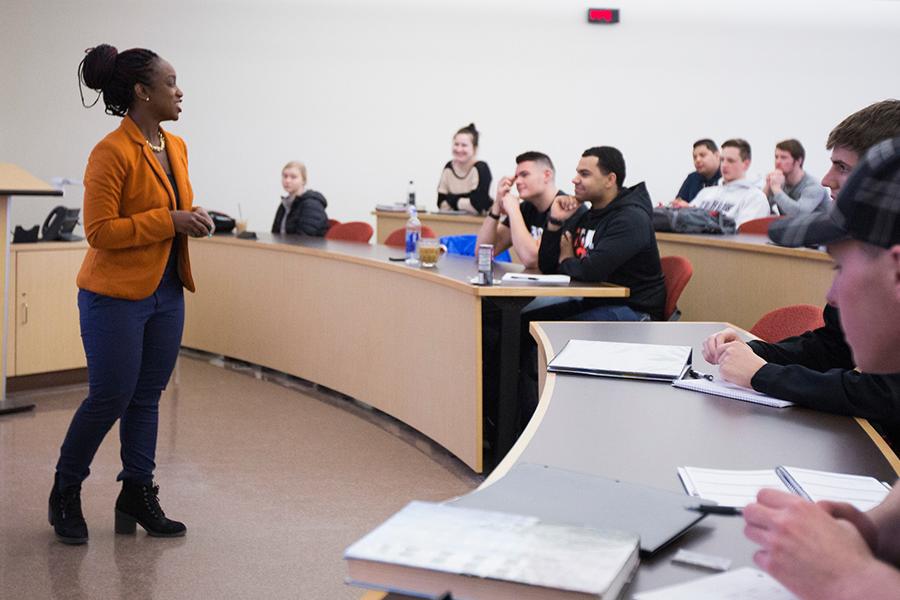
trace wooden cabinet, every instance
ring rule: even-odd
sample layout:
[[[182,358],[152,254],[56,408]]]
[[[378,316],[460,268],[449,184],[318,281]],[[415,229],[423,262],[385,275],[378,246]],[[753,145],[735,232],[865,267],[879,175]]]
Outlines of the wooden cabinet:
[[[86,367],[86,361],[80,337],[76,277],[87,248],[85,243],[50,242],[35,244],[11,245],[10,261],[9,336],[7,342],[7,376],[17,376]]]

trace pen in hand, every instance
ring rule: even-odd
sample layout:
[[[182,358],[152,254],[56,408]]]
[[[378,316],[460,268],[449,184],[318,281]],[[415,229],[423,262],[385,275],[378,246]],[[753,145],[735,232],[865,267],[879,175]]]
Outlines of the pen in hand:
[[[727,516],[738,516],[742,515],[742,508],[738,507],[702,504],[687,507],[687,510],[698,512],[702,514],[711,514]]]

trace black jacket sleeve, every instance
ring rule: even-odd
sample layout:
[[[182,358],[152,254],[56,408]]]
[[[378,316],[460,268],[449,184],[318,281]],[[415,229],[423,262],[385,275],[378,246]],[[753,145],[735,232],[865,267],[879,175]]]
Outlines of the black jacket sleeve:
[[[328,219],[324,204],[316,198],[307,197],[303,195],[295,200],[287,217],[286,233],[323,237],[328,229]]]
[[[487,163],[478,160],[475,165],[478,175],[478,184],[475,190],[473,190],[469,196],[470,201],[473,207],[480,212],[484,212],[490,209],[493,202],[489,194],[489,190],[492,179],[492,175]]]
[[[900,374],[882,375],[868,374],[849,369],[836,368],[821,372],[799,365],[780,365],[767,363],[752,378],[751,385],[757,391],[804,406],[831,413],[860,417],[886,423],[900,423]]]
[[[861,417],[893,425],[900,423],[900,374],[876,375],[861,373],[853,369],[854,361],[840,325],[838,309],[827,305],[824,312],[825,326],[775,344],[758,341],[750,342],[751,349],[768,362],[752,378],[751,385],[757,391],[815,409],[836,414]]]
[[[280,226],[283,219],[285,210],[283,204],[279,204],[273,223],[271,231],[273,233],[280,233],[281,231]]]
[[[541,272],[547,274],[553,274],[558,272],[560,248],[560,239],[564,228],[554,231],[545,228],[541,236],[538,257],[538,266]]]
[[[442,202],[447,202],[451,210],[458,210],[458,201],[460,197],[459,195],[447,193],[438,192],[438,206],[440,210]]]
[[[629,207],[610,218],[609,223],[602,232],[598,230],[593,239],[593,248],[582,258],[574,257],[566,260],[559,265],[558,272],[567,275],[577,280],[591,282],[603,282],[623,264],[641,251],[651,242],[649,235],[653,230],[639,221],[642,217],[637,213],[642,209]]]
[[[751,341],[749,344],[755,353],[768,362],[780,365],[801,365],[817,371],[824,371],[835,368],[851,369],[855,366],[850,349],[845,339],[840,324],[839,311],[828,304],[823,311],[824,326],[812,331],[773,344],[757,340]]]

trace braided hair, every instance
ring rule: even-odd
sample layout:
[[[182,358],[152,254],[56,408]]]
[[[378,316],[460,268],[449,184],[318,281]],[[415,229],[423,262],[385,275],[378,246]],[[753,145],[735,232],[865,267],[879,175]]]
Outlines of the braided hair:
[[[149,85],[158,55],[151,50],[136,48],[119,53],[115,47],[107,44],[101,44],[93,48],[88,49],[78,68],[79,89],[83,105],[88,108],[94,106],[102,93],[106,114],[123,117],[135,101],[134,84],[139,83]],[[82,85],[99,92],[97,97],[92,104],[85,103]]]

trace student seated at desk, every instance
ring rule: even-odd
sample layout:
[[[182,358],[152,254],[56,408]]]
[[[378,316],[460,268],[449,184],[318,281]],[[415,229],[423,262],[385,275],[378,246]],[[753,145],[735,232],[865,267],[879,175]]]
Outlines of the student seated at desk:
[[[880,374],[900,372],[900,264],[900,137],[880,143],[870,149],[844,186],[832,213],[797,217],[780,223],[781,235],[793,245],[825,244],[836,265],[834,280],[828,294],[828,301],[841,310],[843,327],[859,368],[864,372]],[[900,593],[900,485],[896,484],[881,504],[865,514],[847,503],[824,501],[813,503],[789,493],[769,489],[760,491],[755,502],[744,508],[745,535],[761,547],[754,555],[754,562],[802,599],[828,600],[849,598],[896,599]]]
[[[516,169],[514,177],[505,177],[500,180],[495,200],[478,234],[477,244],[493,244],[495,257],[513,245],[519,259],[526,268],[536,269],[540,242],[554,198],[565,194],[557,188],[555,181],[555,169],[550,157],[540,152],[529,151],[516,157]],[[573,223],[587,208],[583,206],[566,223]],[[518,194],[518,198],[510,192],[514,183]]]
[[[479,133],[474,124],[470,124],[458,130],[453,139],[452,152],[453,158],[443,168],[438,187],[438,206],[440,210],[460,210],[474,214],[481,214],[493,205],[489,193],[492,176],[488,165],[483,161],[478,160],[476,155],[479,142]]]
[[[625,162],[621,152],[614,147],[592,147],[583,153],[572,181],[575,187],[575,197],[558,196],[552,205],[547,226],[542,235],[539,254],[539,265],[542,272],[566,274],[577,280],[591,282],[607,282],[629,287],[631,296],[624,300],[587,299],[570,301],[547,308],[552,314],[535,311],[548,320],[576,319],[585,320],[637,321],[663,318],[666,293],[658,249],[652,222],[652,203],[643,182],[629,188],[624,186]],[[566,222],[582,209],[585,202],[591,202],[591,209],[583,212],[572,224],[572,231],[563,230]]]
[[[537,406],[537,361],[536,346],[529,332],[529,323],[535,321],[577,320],[582,321],[629,321],[662,320],[666,298],[666,292],[652,220],[652,203],[643,182],[629,188],[623,185],[626,173],[624,159],[619,149],[605,146],[590,148],[583,153],[573,179],[575,197],[558,196],[554,201],[540,244],[539,265],[542,272],[566,274],[578,281],[614,283],[631,289],[628,299],[607,300],[586,298],[566,301],[523,312],[519,385],[519,428],[524,428]],[[570,230],[563,225],[588,203],[592,206],[575,219]]]
[[[305,190],[307,179],[307,172],[304,164],[297,161],[291,161],[285,165],[282,171],[282,185],[286,195],[282,197],[272,227],[272,233],[293,234],[303,234],[311,236],[324,236],[329,227],[328,217],[326,212],[327,202],[322,194],[313,190]]]
[[[767,197],[772,208],[784,215],[797,215],[826,211],[830,205],[829,191],[817,182],[814,176],[804,171],[805,151],[801,143],[795,139],[787,139],[776,144],[775,155],[775,169],[766,178],[766,182],[763,190]]]
[[[679,190],[671,206],[675,208],[686,207],[702,189],[718,185],[721,175],[720,165],[721,161],[719,149],[712,139],[702,139],[694,142],[692,154],[695,170],[686,177]]]
[[[886,374],[861,373],[855,369],[857,362],[844,336],[838,307],[828,305],[824,312],[824,327],[772,344],[760,341],[742,342],[734,330],[727,329],[710,336],[704,343],[704,357],[708,362],[719,365],[720,374],[728,381],[804,406],[827,412],[871,419],[896,449],[900,446],[900,373]],[[828,135],[827,148],[832,150],[832,166],[821,182],[830,189],[832,198],[836,198],[862,153],[879,141],[900,135],[900,100],[887,100],[867,107],[846,118]],[[778,243],[794,245],[795,241],[785,238],[782,221],[777,221],[770,230],[770,236]]]
[[[722,179],[720,185],[703,188],[688,206],[702,208],[709,211],[718,211],[734,221],[737,228],[746,221],[770,215],[770,207],[765,195],[747,175],[751,162],[751,147],[744,139],[730,139],[722,144],[722,158],[721,167]]]

